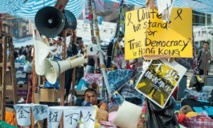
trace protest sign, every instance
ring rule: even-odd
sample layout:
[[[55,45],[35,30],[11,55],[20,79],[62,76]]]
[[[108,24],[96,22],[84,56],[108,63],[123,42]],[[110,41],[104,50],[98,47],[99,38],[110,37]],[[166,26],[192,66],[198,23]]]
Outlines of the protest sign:
[[[16,118],[18,125],[23,126],[29,126],[31,123],[30,117],[31,111],[31,105],[29,104],[17,104],[15,105],[14,106],[14,107],[16,111]]]
[[[158,14],[158,10],[144,8],[142,9],[130,11],[126,13],[125,24],[125,59],[127,60],[141,57],[147,55],[168,55],[172,57],[179,58],[193,58],[192,45],[192,9],[188,8],[173,8],[171,14],[170,21],[165,22],[161,19],[163,14]]]
[[[63,121],[64,127],[75,128],[79,123],[79,122],[85,126],[91,127],[91,128],[95,126],[96,116],[96,111],[95,107],[91,106],[92,107],[86,106],[88,107],[80,107],[70,106],[68,107],[64,106],[60,106],[48,107],[47,105],[33,104],[15,104],[14,107],[16,111],[16,118],[18,125],[23,126],[27,126],[31,125],[31,121],[30,118],[32,113],[35,120],[42,120],[47,118],[48,126],[48,128],[58,128],[62,115],[63,113]]]
[[[180,65],[176,62],[174,61],[171,63],[167,61],[163,60],[152,60],[147,68],[142,74],[139,78],[136,85],[136,90],[143,94],[145,96],[152,101],[157,105],[162,108],[165,106],[169,98],[175,89],[181,79],[185,73],[187,69]]]

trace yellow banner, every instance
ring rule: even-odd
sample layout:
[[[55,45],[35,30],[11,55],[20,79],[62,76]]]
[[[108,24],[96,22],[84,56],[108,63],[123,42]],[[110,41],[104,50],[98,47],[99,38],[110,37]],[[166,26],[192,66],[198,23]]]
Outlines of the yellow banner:
[[[164,21],[161,19],[162,15],[159,15],[157,10],[144,8],[142,9],[130,11],[126,13],[125,24],[125,59],[127,60],[141,57],[147,55],[152,56],[161,55],[168,55],[172,57],[179,58],[193,58],[192,31],[192,9],[188,8],[173,8],[170,19],[172,21]]]

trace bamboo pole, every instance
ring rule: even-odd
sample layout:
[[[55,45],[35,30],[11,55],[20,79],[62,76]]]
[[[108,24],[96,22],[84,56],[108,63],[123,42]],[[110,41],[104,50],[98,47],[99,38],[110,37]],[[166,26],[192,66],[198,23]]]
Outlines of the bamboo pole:
[[[115,37],[117,37],[117,39],[118,39],[120,32],[119,33],[120,29],[120,23],[122,18],[121,14],[122,15],[123,8],[124,0],[121,0],[120,3],[118,16],[117,23],[116,32],[115,33]],[[113,46],[111,56],[111,61],[117,62],[116,61],[117,54],[119,50],[118,43],[120,42],[116,41],[117,42],[113,43]],[[114,66],[116,65],[112,64],[112,68],[116,67]]]
[[[95,24],[94,28],[95,34],[97,41],[97,45],[98,49],[101,49],[101,44],[100,46],[101,41],[99,31],[98,22],[95,9],[95,4],[94,0],[91,0],[92,11],[94,20],[94,26]],[[107,76],[106,71],[106,69],[104,63],[103,59],[104,61],[103,53],[99,52],[99,57],[101,69],[102,75],[103,73],[104,80],[108,94],[110,100],[111,96],[111,94],[110,90]]]
[[[91,35],[91,41],[93,39],[94,35],[93,21],[92,7],[91,2],[91,0],[89,0],[88,7],[89,11],[89,15],[91,15],[92,17],[91,21],[90,19],[90,23]]]

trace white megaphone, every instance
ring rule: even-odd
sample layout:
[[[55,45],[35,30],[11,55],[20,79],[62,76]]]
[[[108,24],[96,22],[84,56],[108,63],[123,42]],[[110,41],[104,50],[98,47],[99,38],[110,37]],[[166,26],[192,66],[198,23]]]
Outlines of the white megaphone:
[[[73,68],[74,68],[85,63],[85,60],[83,55],[81,53],[80,55],[76,55],[72,57],[67,58],[66,60],[60,61],[51,61],[47,59],[45,59],[45,73],[44,75],[49,83],[54,84],[55,84],[56,81],[60,73],[62,73],[67,70]]]
[[[45,67],[42,65],[44,65],[44,61],[45,59],[48,55],[50,50],[49,49],[49,45],[45,40],[45,39],[44,37],[42,41],[38,40],[36,40],[34,41],[35,51],[35,70],[38,75],[44,75],[44,71]]]

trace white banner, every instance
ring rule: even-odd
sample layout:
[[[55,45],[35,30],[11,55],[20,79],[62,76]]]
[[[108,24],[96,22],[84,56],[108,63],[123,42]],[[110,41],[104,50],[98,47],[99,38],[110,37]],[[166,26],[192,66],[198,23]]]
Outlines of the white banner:
[[[30,117],[31,111],[30,113],[31,105],[32,104],[18,104],[14,105],[14,107],[16,111],[16,118],[18,125],[23,126],[29,126],[31,123]]]
[[[15,104],[14,107],[16,111],[16,119],[19,126],[27,126],[31,125],[30,114],[31,116],[31,109],[35,120],[42,120],[47,118],[48,122],[48,128],[58,128],[58,127],[63,113],[63,118],[64,126],[65,128],[69,127],[70,128],[76,128],[78,124],[82,125],[86,128],[92,128],[95,126],[96,114],[96,109],[93,107],[85,107],[65,106],[60,106],[48,107],[47,105],[33,104]]]
[[[49,107],[48,116],[48,120],[47,118],[48,122],[47,120],[48,124],[48,128],[58,128],[60,121],[62,113],[63,107],[58,106],[56,107]]]
[[[34,119],[39,121],[44,119],[47,118],[48,108],[48,106],[47,105],[33,104],[32,103],[32,108]]]
[[[63,112],[64,112],[63,117],[64,121],[63,119],[64,128],[76,128],[79,120],[80,120],[80,113],[81,109],[80,111],[79,107],[74,108],[73,106],[73,109],[70,109],[68,106],[66,110],[65,108]]]

